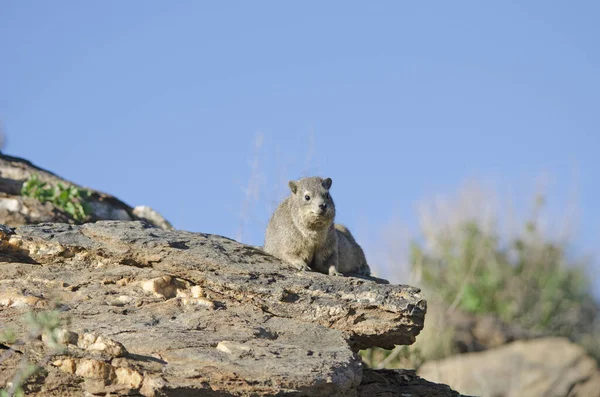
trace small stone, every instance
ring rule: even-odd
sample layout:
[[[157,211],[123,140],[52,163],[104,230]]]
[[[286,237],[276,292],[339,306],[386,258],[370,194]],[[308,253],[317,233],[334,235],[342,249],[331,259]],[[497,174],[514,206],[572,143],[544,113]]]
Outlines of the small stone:
[[[204,291],[202,287],[197,285],[191,288],[191,292],[193,297],[195,298],[199,298],[204,296]]]
[[[131,280],[127,277],[126,277],[117,281],[116,284],[119,286],[126,286],[130,281]]]
[[[239,353],[242,352],[248,352],[252,349],[251,348],[243,344],[229,341],[222,341],[217,344],[216,349],[225,353],[230,354],[234,353],[235,352]]]
[[[115,370],[116,378],[118,383],[126,385],[132,388],[139,388],[143,381],[143,376],[138,372],[128,368],[118,368]]]

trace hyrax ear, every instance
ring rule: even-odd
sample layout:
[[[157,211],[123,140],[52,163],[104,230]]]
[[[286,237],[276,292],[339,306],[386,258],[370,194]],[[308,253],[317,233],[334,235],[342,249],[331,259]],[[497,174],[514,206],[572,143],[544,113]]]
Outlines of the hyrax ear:
[[[288,185],[291,191],[295,194],[297,190],[297,183],[294,181],[289,181]]]
[[[329,190],[332,184],[332,180],[331,178],[327,178],[323,180],[322,185],[324,188]]]

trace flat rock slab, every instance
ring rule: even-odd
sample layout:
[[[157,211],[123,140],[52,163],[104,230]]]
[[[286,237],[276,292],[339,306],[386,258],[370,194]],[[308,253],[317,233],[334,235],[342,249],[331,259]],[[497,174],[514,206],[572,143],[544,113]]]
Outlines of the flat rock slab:
[[[31,392],[43,395],[81,395],[85,393],[105,395],[107,391],[120,395],[231,395],[358,396],[363,374],[362,363],[355,353],[359,349],[378,346],[388,348],[398,344],[411,344],[423,326],[426,304],[418,289],[401,285],[379,284],[375,281],[348,277],[335,277],[313,272],[298,272],[260,250],[220,236],[154,228],[140,222],[102,221],[83,225],[47,224],[18,227],[12,232],[2,231],[0,274],[0,328],[9,327],[20,333],[26,329],[21,314],[33,309],[42,310],[58,301],[71,321],[65,338],[69,349],[45,362],[44,381],[31,384]],[[41,342],[15,347],[17,354],[27,354],[31,357],[44,357],[46,346]]]

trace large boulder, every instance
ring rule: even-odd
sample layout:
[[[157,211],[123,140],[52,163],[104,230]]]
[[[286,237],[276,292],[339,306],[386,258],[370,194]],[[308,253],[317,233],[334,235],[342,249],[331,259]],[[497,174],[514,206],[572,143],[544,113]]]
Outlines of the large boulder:
[[[392,396],[411,395],[459,396],[448,387],[427,382],[409,371],[364,371],[356,350],[376,346],[389,348],[397,344],[412,344],[423,325],[427,305],[419,290],[410,286],[383,284],[376,280],[329,276],[313,272],[298,272],[258,249],[220,236],[155,228],[138,221],[101,221],[82,225],[44,224],[2,229],[0,273],[0,325],[24,336],[28,326],[22,316],[29,311],[45,311],[59,302],[59,309],[70,321],[58,335],[68,348],[61,352],[53,352],[43,339],[24,344],[4,343],[15,351],[0,363],[0,387],[5,386],[19,368],[17,364],[24,356],[44,369],[25,388],[31,395],[48,396],[119,395],[286,396]]]
[[[34,175],[50,186],[77,185],[20,158],[0,154],[0,223],[18,228],[0,226],[0,388],[11,389],[20,375],[27,373],[27,361],[41,367],[23,385],[26,395],[39,396],[143,395],[148,396],[342,396],[378,397],[413,396],[459,397],[447,386],[426,381],[409,370],[374,370],[364,368],[356,350],[363,348],[412,343],[422,328],[427,305],[418,289],[403,285],[391,285],[382,279],[333,277],[311,272],[299,273],[256,247],[244,245],[221,236],[175,231],[168,221],[148,206],[131,207],[109,194],[93,190],[87,201],[92,211],[83,223],[52,203],[21,195],[23,184]],[[27,314],[39,313],[54,333],[36,332]],[[10,330],[18,339],[8,338]]]
[[[444,383],[463,393],[487,397],[600,397],[600,381],[596,362],[579,346],[563,338],[544,338],[518,341],[496,348],[480,352],[457,355],[443,360],[426,362],[418,371],[418,375],[436,382]]]

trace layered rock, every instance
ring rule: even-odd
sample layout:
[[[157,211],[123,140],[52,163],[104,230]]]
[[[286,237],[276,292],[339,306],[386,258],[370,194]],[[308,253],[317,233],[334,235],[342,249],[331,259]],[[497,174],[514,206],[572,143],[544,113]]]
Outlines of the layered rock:
[[[11,330],[19,339],[0,343],[0,388],[10,388],[16,374],[23,371],[24,358],[42,367],[23,386],[29,396],[143,395],[148,396],[406,396],[459,396],[447,386],[427,382],[412,371],[377,371],[363,368],[357,349],[377,346],[391,348],[396,344],[411,344],[422,329],[427,304],[418,289],[403,285],[392,285],[380,279],[334,277],[312,272],[298,272],[255,247],[244,245],[220,236],[172,230],[171,225],[149,207],[131,207],[109,195],[93,190],[90,198],[92,214],[83,226],[56,206],[19,195],[23,182],[33,174],[51,184],[73,184],[22,159],[0,155],[0,222],[17,228],[0,227],[0,331]],[[56,311],[67,321],[53,334],[27,340],[31,326],[23,317],[30,312],[42,313]],[[54,342],[66,348],[59,350],[51,348]]]
[[[45,310],[60,302],[60,311],[72,321],[61,337],[68,350],[53,355],[43,341],[13,347],[20,353],[39,360],[51,354],[44,364],[45,371],[38,382],[29,383],[30,392],[42,395],[66,395],[101,394],[184,395],[197,391],[207,395],[276,395],[337,396],[367,395],[359,390],[380,388],[380,395],[391,395],[390,379],[371,374],[367,385],[363,384],[363,367],[355,352],[360,348],[412,343],[422,327],[426,304],[418,289],[401,285],[379,284],[370,280],[329,276],[312,272],[299,273],[259,250],[220,236],[159,229],[141,222],[102,221],[83,225],[47,224],[20,227],[1,233],[3,262],[0,266],[0,324],[23,335],[27,327],[21,316],[30,310]],[[415,376],[404,378],[397,373],[390,378],[412,387],[422,381]],[[1,362],[4,375],[15,371],[10,361]],[[447,395],[457,395],[447,388]]]

